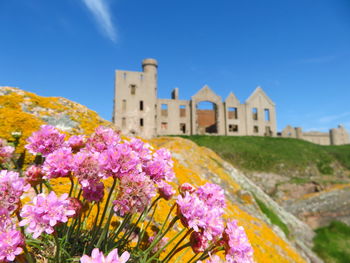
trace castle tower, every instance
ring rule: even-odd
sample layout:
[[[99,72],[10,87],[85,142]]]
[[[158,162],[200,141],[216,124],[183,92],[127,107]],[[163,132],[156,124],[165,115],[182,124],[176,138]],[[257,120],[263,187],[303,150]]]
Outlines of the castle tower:
[[[145,138],[151,138],[157,134],[156,125],[157,119],[157,67],[158,65],[156,60],[151,58],[142,60],[142,72],[138,72],[118,70],[116,71],[115,86],[115,92],[114,107],[113,120],[116,126],[125,134],[141,136]]]

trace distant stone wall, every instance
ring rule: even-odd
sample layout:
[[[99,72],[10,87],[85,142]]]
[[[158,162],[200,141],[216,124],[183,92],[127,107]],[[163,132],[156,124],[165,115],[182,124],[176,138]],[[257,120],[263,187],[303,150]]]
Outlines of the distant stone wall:
[[[344,127],[340,125],[336,128],[331,129],[329,132],[319,132],[315,131],[307,132],[303,132],[301,128],[299,127],[292,127],[289,125],[285,127],[281,133],[281,137],[294,138],[302,139],[316,144],[325,145],[338,145],[349,144],[350,142],[349,135],[348,133]]]

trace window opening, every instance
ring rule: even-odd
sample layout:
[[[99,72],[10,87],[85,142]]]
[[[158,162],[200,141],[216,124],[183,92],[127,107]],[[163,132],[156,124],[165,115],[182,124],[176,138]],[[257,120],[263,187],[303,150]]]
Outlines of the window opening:
[[[236,107],[229,107],[228,110],[228,119],[238,119],[238,111]]]
[[[168,115],[168,105],[166,104],[161,104],[161,116],[167,117]]]
[[[186,124],[184,123],[180,123],[180,130],[184,135],[186,132]]]
[[[126,126],[126,119],[124,116],[122,119],[122,128],[125,128]]]
[[[229,127],[229,132],[238,132],[238,125],[232,124],[230,124]]]
[[[180,117],[186,117],[186,105],[180,105],[179,108],[180,113]]]
[[[131,94],[131,95],[135,95],[136,93],[136,85],[132,84],[130,86],[131,92],[130,90]]]
[[[161,125],[161,129],[163,130],[167,130],[168,128],[168,123],[166,122],[162,122]]]
[[[265,121],[270,121],[270,113],[269,109],[264,109],[265,117]]]
[[[253,120],[258,120],[258,112],[257,108],[252,108],[252,114]]]
[[[143,101],[141,100],[139,105],[140,111],[143,111],[144,107],[143,105]]]
[[[143,127],[144,125],[144,121],[142,117],[140,120],[140,127]]]

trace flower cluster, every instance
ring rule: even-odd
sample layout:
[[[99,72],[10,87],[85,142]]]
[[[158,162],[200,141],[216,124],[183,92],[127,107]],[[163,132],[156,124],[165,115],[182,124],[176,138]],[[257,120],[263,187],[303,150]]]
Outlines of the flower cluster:
[[[0,165],[5,163],[9,162],[12,157],[13,154],[15,150],[15,148],[6,144],[5,140],[4,140],[0,138]]]
[[[61,133],[55,128],[53,126],[47,125],[43,125],[39,131],[33,133],[32,136],[27,139],[28,144],[25,147],[30,153],[35,154],[40,154],[45,157],[49,154],[53,152],[62,146],[64,142],[65,135]]]
[[[12,221],[8,210],[0,206],[0,262],[9,261],[13,261],[17,255],[21,254],[23,251],[24,240],[22,235],[20,231],[16,230],[15,226]]]
[[[0,173],[0,207],[6,209],[10,214],[14,212],[18,208],[18,204],[20,200],[21,195],[30,188],[30,185],[26,183],[24,179],[19,177],[19,173],[5,170],[1,170]]]
[[[224,223],[222,217],[225,206],[225,201],[223,189],[214,184],[208,183],[200,187],[195,192],[186,191],[181,195],[179,195],[177,199],[178,213],[183,225],[191,229],[191,228],[196,232],[201,233],[201,235],[193,233],[194,237],[192,238],[197,240],[200,236],[202,246],[205,250],[205,243],[208,241],[220,238],[224,228]],[[189,187],[187,188],[191,189],[193,188]]]
[[[122,216],[126,214],[131,213],[142,212],[150,202],[152,198],[156,195],[156,189],[153,182],[144,173],[140,173],[133,176],[125,176],[120,179],[120,186],[119,193],[117,199],[113,201],[114,207],[114,211],[118,214]]]
[[[92,252],[91,257],[85,255],[80,258],[80,262],[83,263],[124,263],[128,261],[130,257],[130,255],[126,250],[120,257],[118,254],[118,249],[115,249],[110,252],[107,257],[104,256],[102,252],[100,252],[98,248],[95,248]]]
[[[250,244],[243,227],[238,225],[236,220],[232,220],[227,223],[226,228],[224,232],[224,237],[226,253],[226,258],[227,262],[233,262],[233,263],[237,262],[252,263],[254,262],[253,257],[253,250]]]
[[[71,201],[67,200],[68,194],[64,194],[59,198],[52,190],[47,196],[44,194],[40,194],[34,197],[32,203],[24,205],[21,211],[20,216],[24,219],[18,223],[21,226],[27,226],[26,231],[33,234],[33,238],[37,238],[44,232],[51,235],[54,231],[54,227],[59,223],[63,223],[68,221],[68,217],[74,215],[75,211],[69,209]]]
[[[0,262],[7,262],[5,261],[11,262],[15,260],[15,257],[23,252],[23,248],[22,247],[24,244],[24,240],[22,235],[19,231],[9,228],[11,229],[0,229]]]
[[[19,226],[34,238],[54,239],[55,244],[55,262],[64,262],[69,258],[80,257],[83,250],[71,245],[76,243],[84,247],[84,251],[92,256],[84,255],[80,258],[80,263],[126,263],[131,256],[128,251],[118,256],[118,251],[124,251],[129,248],[132,240],[137,240],[137,244],[131,251],[133,261],[159,262],[163,247],[168,247],[175,240],[179,240],[162,260],[167,263],[180,251],[190,244],[198,262],[209,257],[207,263],[222,262],[214,253],[225,249],[226,262],[237,263],[253,263],[252,250],[243,228],[238,226],[236,221],[229,221],[225,229],[223,217],[225,205],[224,190],[217,185],[208,183],[197,188],[187,183],[180,186],[180,194],[172,208],[177,207],[177,215],[171,219],[173,208],[169,211],[167,218],[161,227],[155,226],[153,219],[158,207],[157,202],[162,198],[168,202],[176,193],[171,185],[174,178],[173,163],[169,150],[163,149],[155,150],[148,144],[139,139],[121,139],[119,133],[110,128],[100,127],[89,137],[81,135],[71,137],[65,141],[65,136],[52,126],[44,125],[28,139],[27,149],[34,154],[39,154],[35,160],[35,165],[28,166],[22,178],[21,173],[5,170],[0,171],[0,262],[8,262],[20,260],[17,256],[24,252],[27,262],[35,262],[26,246],[31,246],[19,230]],[[50,184],[52,178],[68,177],[71,184],[68,194],[57,196]],[[0,140],[0,165],[11,157],[13,151]],[[32,200],[22,206],[20,201],[24,192],[28,190],[31,185],[36,193]],[[173,238],[166,236],[179,219],[185,227]],[[105,192],[104,179],[112,178],[113,182],[105,202],[102,202]],[[157,229],[154,235],[147,239],[148,229]],[[188,236],[191,243],[182,244]],[[90,213],[95,214],[90,222]],[[136,250],[146,247],[143,252]],[[92,222],[92,228],[86,227]],[[106,257],[103,252],[110,252]]]

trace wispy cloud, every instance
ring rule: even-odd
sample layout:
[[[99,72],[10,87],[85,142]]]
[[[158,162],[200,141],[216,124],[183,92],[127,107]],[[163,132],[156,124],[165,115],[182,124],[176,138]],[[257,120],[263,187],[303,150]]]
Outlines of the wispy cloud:
[[[350,116],[350,112],[345,112],[338,114],[334,115],[326,116],[319,119],[319,122],[322,123],[329,123],[334,121],[344,119],[342,118],[348,117]]]
[[[117,37],[116,30],[113,24],[110,10],[106,0],[82,0],[83,2],[91,12],[93,15],[98,24],[102,30],[107,36],[108,38],[114,42],[118,41],[117,40]]]
[[[330,62],[336,59],[338,57],[335,55],[330,55],[328,56],[324,56],[316,57],[301,59],[298,61],[303,64],[317,64]]]

